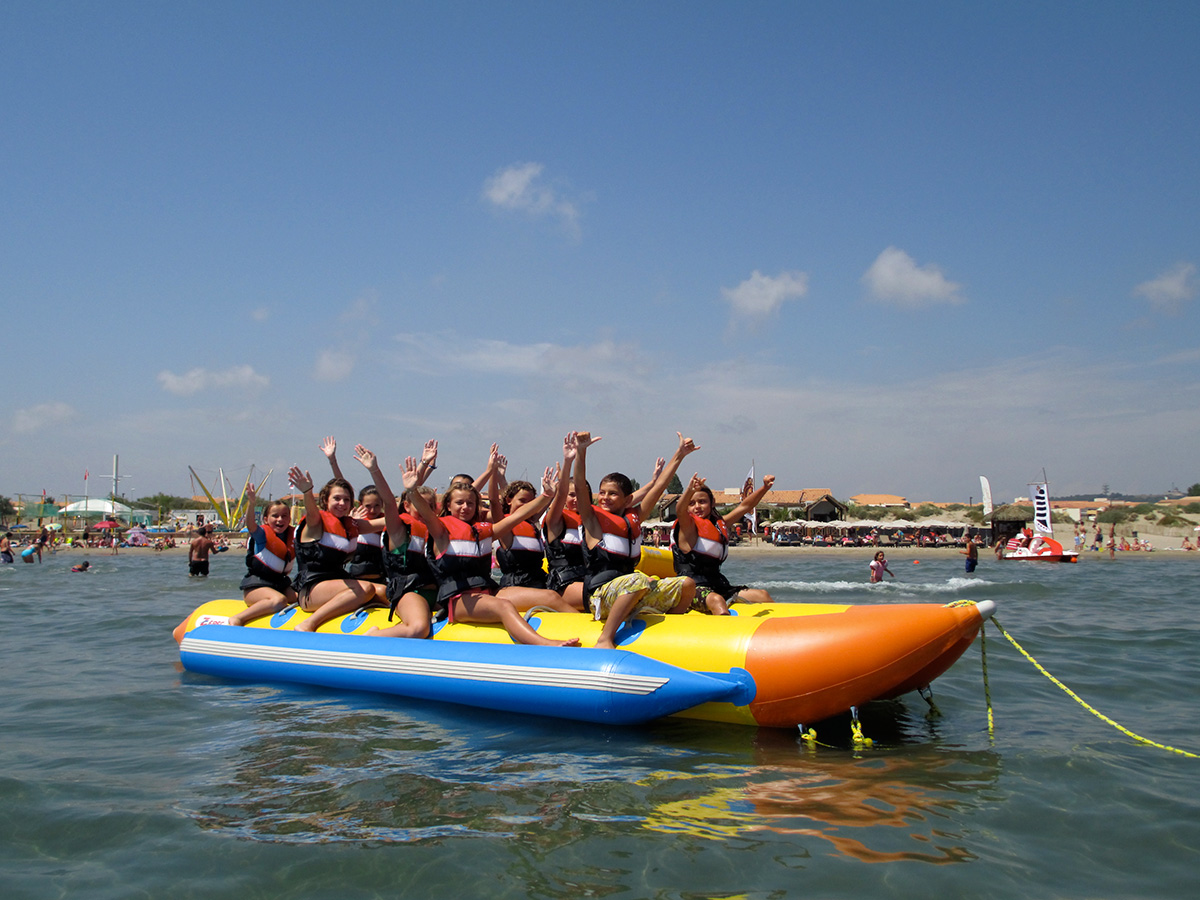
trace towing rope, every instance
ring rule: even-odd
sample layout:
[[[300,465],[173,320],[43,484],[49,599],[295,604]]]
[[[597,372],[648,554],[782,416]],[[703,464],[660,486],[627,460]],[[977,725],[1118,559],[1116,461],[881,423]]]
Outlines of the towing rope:
[[[1054,684],[1075,700],[1085,709],[1103,721],[1111,725],[1119,731],[1139,742],[1164,750],[1191,758],[1200,759],[1200,754],[1177,748],[1157,742],[1135,733],[1097,710],[1085,701],[1053,675],[1043,666],[1010,635],[993,616],[991,622],[1010,643],[1044,675]],[[983,660],[985,695],[987,699],[989,736],[993,734],[993,714],[987,678],[986,645],[983,639],[984,629],[981,627],[981,655]]]

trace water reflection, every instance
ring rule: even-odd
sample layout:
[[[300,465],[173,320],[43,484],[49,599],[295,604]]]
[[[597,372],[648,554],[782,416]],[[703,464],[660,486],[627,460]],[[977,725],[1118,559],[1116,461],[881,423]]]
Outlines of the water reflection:
[[[974,858],[952,824],[996,782],[998,762],[992,753],[939,748],[922,719],[911,716],[902,704],[883,704],[870,721],[870,731],[890,746],[860,755],[845,747],[806,749],[790,733],[669,721],[644,729],[612,729],[528,720],[470,710],[388,705],[378,697],[349,700],[287,688],[225,685],[211,688],[222,704],[234,705],[222,736],[194,749],[198,756],[226,763],[196,784],[193,815],[204,827],[264,841],[391,843],[436,842],[465,837],[504,841],[537,858],[599,839],[633,851],[648,834],[725,842],[727,849],[786,838],[794,854],[798,837],[823,841],[841,855],[865,862],[904,860],[941,864]]]

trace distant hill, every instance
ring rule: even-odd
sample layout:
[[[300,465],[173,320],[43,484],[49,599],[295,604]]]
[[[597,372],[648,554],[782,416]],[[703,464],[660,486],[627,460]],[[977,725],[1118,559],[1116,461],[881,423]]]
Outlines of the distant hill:
[[[1137,494],[1133,495],[1111,492],[1108,496],[1110,500],[1140,503],[1154,503],[1162,501],[1166,494],[1165,492],[1156,494]],[[1053,500],[1089,502],[1105,495],[1099,491],[1093,494],[1061,495],[1052,496]]]

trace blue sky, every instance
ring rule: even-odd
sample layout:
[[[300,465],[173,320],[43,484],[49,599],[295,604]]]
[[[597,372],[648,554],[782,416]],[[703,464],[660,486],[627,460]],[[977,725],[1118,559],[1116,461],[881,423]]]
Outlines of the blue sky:
[[[13,3],[0,5],[0,271],[7,389],[0,401],[0,493],[83,493],[82,471],[107,474],[119,453],[127,496],[191,492],[188,465],[209,478],[221,466],[238,488],[253,464],[278,495],[291,462],[322,472],[321,438],[335,434],[351,470],[350,447],[365,442],[389,466],[437,436],[443,472],[480,469],[493,439],[510,458],[510,477],[554,462],[568,428],[603,434],[592,466],[642,477],[683,431],[703,448],[689,460],[716,488],[739,484],[752,460],[782,486],[965,502],[988,474],[998,500],[1019,494],[1046,469],[1053,494],[1099,491],[1150,492],[1200,481],[1200,273],[1200,86],[1196,58],[1200,6],[1193,3],[235,3]]]

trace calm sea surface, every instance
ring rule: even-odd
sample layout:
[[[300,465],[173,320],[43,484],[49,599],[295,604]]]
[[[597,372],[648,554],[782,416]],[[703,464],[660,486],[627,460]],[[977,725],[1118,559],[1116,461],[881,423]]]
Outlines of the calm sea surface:
[[[217,596],[236,596],[242,561],[233,552],[216,558],[208,581],[187,579],[185,558],[146,553],[92,554],[93,572],[71,574],[77,555],[48,556],[45,564],[0,566],[0,613],[4,706],[0,759],[0,896],[6,898],[411,897],[564,898],[1163,897],[1192,896],[1200,868],[1200,762],[1137,743],[1091,715],[1045,679],[990,626],[986,645],[996,735],[988,735],[979,641],[933,688],[942,717],[930,720],[918,695],[864,709],[864,732],[877,746],[852,751],[844,718],[817,726],[822,746],[810,751],[785,732],[669,720],[639,728],[608,728],[290,686],[242,684],[182,673],[170,631],[194,607]],[[866,586],[867,553],[848,550],[845,556],[795,555],[731,561],[732,578],[768,585],[779,600],[887,603],[994,599],[999,622],[1043,664],[1090,703],[1129,729],[1166,744],[1200,752],[1200,628],[1195,617],[1200,560],[1168,551],[1064,566],[984,562],[973,577],[964,577],[959,561],[893,556],[894,583]]]

